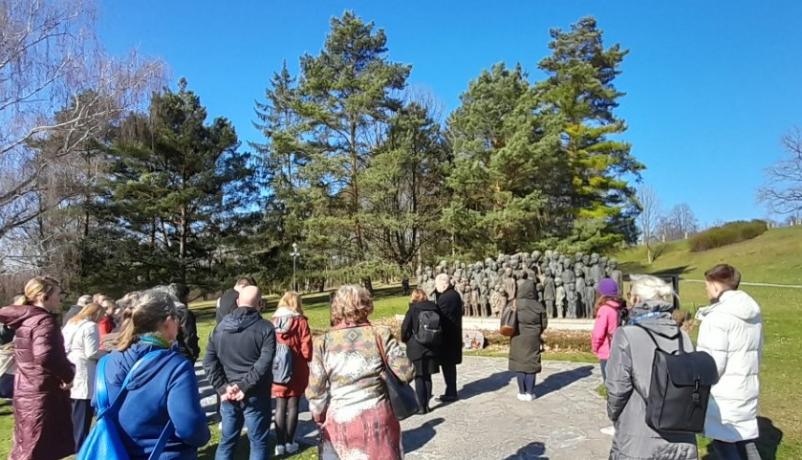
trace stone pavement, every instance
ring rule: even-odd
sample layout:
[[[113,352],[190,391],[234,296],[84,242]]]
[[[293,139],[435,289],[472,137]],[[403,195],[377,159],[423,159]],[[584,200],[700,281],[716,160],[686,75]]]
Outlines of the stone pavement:
[[[432,412],[424,416],[416,416],[402,422],[404,447],[407,459],[562,459],[579,460],[608,458],[612,438],[599,432],[600,428],[610,425],[606,417],[605,401],[595,392],[602,379],[597,366],[581,363],[543,361],[543,370],[537,377],[535,401],[524,402],[516,400],[517,386],[513,374],[507,371],[507,359],[466,357],[462,365],[458,367],[458,383],[461,401],[435,408]],[[443,390],[442,375],[437,375],[433,377],[436,395]]]
[[[517,387],[513,373],[507,372],[507,360],[502,358],[466,357],[458,369],[458,383],[460,402],[444,405],[432,400],[433,412],[423,416],[414,416],[402,422],[404,448],[407,459],[454,459],[509,460],[518,459],[587,460],[608,458],[612,438],[601,433],[600,428],[610,425],[606,417],[605,402],[595,390],[602,381],[597,364],[543,361],[543,370],[537,377],[535,401],[523,402],[516,399]],[[297,437],[302,442],[311,445],[316,444],[317,432],[303,399]],[[435,396],[444,391],[442,374],[433,376]],[[207,403],[205,406],[210,413],[214,409]],[[198,373],[202,379],[202,369]]]

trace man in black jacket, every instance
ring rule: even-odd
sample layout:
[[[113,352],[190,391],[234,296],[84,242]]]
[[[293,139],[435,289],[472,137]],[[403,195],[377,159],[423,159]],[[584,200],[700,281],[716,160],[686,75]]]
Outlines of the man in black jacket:
[[[216,326],[209,339],[203,366],[211,384],[217,391],[223,401],[221,406],[222,424],[221,437],[215,459],[233,459],[243,423],[247,424],[251,458],[269,458],[268,445],[271,411],[272,364],[276,347],[275,331],[272,324],[261,317],[262,298],[259,289],[254,286],[248,286],[239,291],[238,308],[229,314]]]
[[[256,285],[253,279],[249,277],[243,277],[238,280],[233,288],[225,291],[217,301],[216,312],[216,324],[220,323],[224,317],[233,311],[237,308],[237,300],[242,289],[246,287]]]
[[[450,402],[458,400],[457,387],[457,375],[456,366],[462,362],[462,328],[463,302],[461,296],[451,286],[448,274],[438,274],[435,280],[435,286],[437,294],[437,303],[441,316],[443,335],[443,341],[440,353],[440,360],[446,387],[445,394],[438,398],[444,402]]]

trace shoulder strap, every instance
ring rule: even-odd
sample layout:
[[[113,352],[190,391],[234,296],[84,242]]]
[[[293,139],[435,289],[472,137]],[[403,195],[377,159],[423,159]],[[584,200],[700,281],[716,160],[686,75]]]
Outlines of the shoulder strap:
[[[158,460],[166,445],[168,440],[172,435],[174,431],[173,425],[171,420],[168,420],[159,437],[151,453],[148,458],[148,460]]]
[[[639,328],[645,332],[654,344],[657,349],[663,351],[662,349],[657,342],[650,330],[637,323],[633,325]]]
[[[98,406],[101,410],[97,419],[110,413],[114,414],[119,410],[128,392],[128,385],[138,370],[159,356],[165,351],[160,349],[151,351],[135,362],[135,363],[129,371],[122,385],[120,392],[110,406],[108,402],[108,390],[105,375],[106,364],[108,355],[103,357],[99,362],[97,368],[96,387]],[[168,420],[159,437],[148,459],[155,460],[159,458],[174,430],[172,421]]]
[[[163,350],[153,350],[135,362],[123,382],[119,393],[113,402],[109,404],[105,369],[106,367],[106,361],[109,355],[103,357],[98,365],[96,379],[96,384],[98,395],[98,407],[99,411],[98,418],[105,415],[108,412],[116,413],[121,406],[128,392],[128,384],[135,373],[142,367],[157,357]]]
[[[655,345],[658,350],[665,352],[659,345],[650,330],[637,323],[632,324],[638,327],[647,333],[649,337]],[[680,327],[677,327],[678,332],[677,337],[678,335],[678,354],[682,354],[685,353],[684,349],[683,338]]]
[[[379,335],[376,331],[376,329],[372,326],[371,325],[371,330],[372,330],[379,353],[384,366],[386,368],[388,367],[385,353],[383,345],[381,342]]]
[[[110,404],[109,404],[107,388],[105,376],[105,372],[108,355],[105,355],[99,361],[96,370],[96,396],[98,412],[102,413],[107,410]]]

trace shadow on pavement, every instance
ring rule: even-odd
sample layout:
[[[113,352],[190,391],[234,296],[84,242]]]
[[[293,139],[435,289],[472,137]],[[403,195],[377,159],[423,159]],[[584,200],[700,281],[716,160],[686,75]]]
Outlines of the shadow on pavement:
[[[483,394],[496,391],[508,385],[514,374],[506,371],[497,372],[480,380],[470,382],[462,387],[462,388],[459,392],[459,397],[462,399],[466,399]]]
[[[514,454],[507,457],[503,460],[547,460],[549,457],[544,456],[545,450],[545,444],[541,442],[532,442],[521,448]]]
[[[548,394],[559,390],[581,379],[592,375],[593,366],[587,365],[578,368],[549,375],[544,381],[535,385],[535,393],[538,398],[542,397]]]
[[[436,433],[435,426],[442,424],[445,420],[442,418],[435,418],[425,422],[417,428],[409,430],[403,431],[402,436],[402,441],[404,453],[410,453],[426,445],[429,441],[433,439]]]

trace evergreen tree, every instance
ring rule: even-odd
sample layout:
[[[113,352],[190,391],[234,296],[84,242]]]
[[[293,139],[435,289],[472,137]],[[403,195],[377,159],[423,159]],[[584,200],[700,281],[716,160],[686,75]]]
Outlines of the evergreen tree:
[[[560,197],[561,172],[565,169],[558,154],[559,139],[553,114],[538,112],[538,100],[520,65],[510,70],[504,64],[499,64],[481,74],[461,97],[461,105],[449,118],[448,129],[454,152],[454,166],[448,177],[448,184],[453,192],[450,204],[444,211],[444,222],[452,236],[456,251],[481,258],[499,251],[512,252],[530,247],[540,239],[553,234],[560,219],[558,211],[563,204]]]
[[[620,65],[627,52],[617,44],[604,48],[601,31],[592,17],[581,18],[568,32],[557,29],[550,31],[552,55],[542,60],[539,66],[549,77],[537,86],[538,94],[549,110],[561,117],[562,150],[566,158],[571,176],[571,207],[575,218],[573,235],[569,241],[574,248],[597,249],[622,241],[623,232],[631,232],[633,220],[637,212],[635,193],[627,179],[637,178],[644,166],[630,154],[631,145],[616,138],[627,129],[625,122],[614,114],[618,101],[624,94],[615,87],[614,80],[620,73]]]
[[[101,186],[106,190],[95,208],[105,225],[97,234],[104,239],[90,241],[87,257],[91,256],[96,265],[84,267],[90,272],[134,269],[129,272],[137,275],[128,287],[139,287],[171,281],[179,281],[209,289],[217,289],[220,275],[213,268],[227,255],[223,238],[241,231],[238,225],[240,215],[246,211],[253,191],[250,187],[252,171],[248,164],[248,156],[239,152],[237,136],[231,123],[222,117],[206,124],[207,113],[198,96],[187,88],[186,80],[181,79],[177,93],[167,89],[162,93],[153,95],[148,115],[132,114],[121,126],[117,140],[110,152],[114,164],[109,177]],[[99,245],[110,238],[112,243],[107,248]]]
[[[254,242],[258,247],[255,252],[260,266],[271,268],[263,271],[262,278],[276,281],[289,279],[292,262],[289,249],[294,242],[302,243],[305,236],[304,221],[309,215],[309,208],[301,193],[307,186],[301,179],[301,170],[309,161],[302,149],[303,143],[300,137],[302,119],[298,113],[298,89],[284,62],[281,70],[272,77],[263,102],[256,102],[257,121],[253,124],[264,134],[265,143],[250,143],[261,158],[262,185],[267,194],[260,233]]]
[[[364,196],[366,200],[366,234],[377,255],[385,260],[394,262],[401,269],[408,268],[420,254],[421,249],[427,246],[431,249],[441,235],[439,221],[442,208],[448,200],[447,191],[444,185],[445,172],[449,162],[447,145],[437,122],[432,119],[425,106],[412,101],[390,119],[386,138],[364,174]]]
[[[388,122],[402,104],[396,94],[404,87],[411,67],[389,61],[387,57],[386,36],[382,30],[375,30],[373,23],[365,23],[352,13],[346,12],[343,16],[332,20],[331,29],[319,56],[304,55],[301,60],[298,113],[303,118],[303,129],[299,134],[307,160],[299,172],[304,186],[302,195],[309,208],[310,215],[306,221],[305,264],[326,271],[341,267],[350,267],[371,258],[366,233],[365,198],[363,188],[363,176],[380,144]]]

